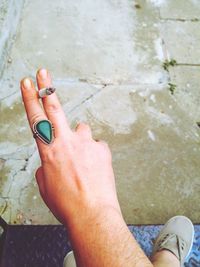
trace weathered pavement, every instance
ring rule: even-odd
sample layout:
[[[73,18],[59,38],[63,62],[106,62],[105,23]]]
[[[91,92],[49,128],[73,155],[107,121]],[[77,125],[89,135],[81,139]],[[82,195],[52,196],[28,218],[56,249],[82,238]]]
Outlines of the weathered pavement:
[[[18,83],[25,75],[35,79],[36,70],[40,67],[46,67],[52,72],[55,86],[69,120],[73,128],[79,120],[89,123],[92,128],[95,138],[106,140],[110,145],[113,155],[113,162],[120,204],[127,223],[141,224],[164,223],[170,216],[181,214],[188,216],[195,222],[200,222],[199,198],[200,190],[200,164],[200,131],[196,123],[200,121],[200,51],[199,47],[200,37],[200,3],[196,0],[163,0],[135,1],[123,0],[49,1],[12,0],[0,2],[0,71],[1,75],[0,88],[0,166],[1,170],[0,187],[0,215],[10,223],[29,224],[47,224],[57,223],[40,198],[34,176],[34,171],[40,164],[36,147],[27,123]]]

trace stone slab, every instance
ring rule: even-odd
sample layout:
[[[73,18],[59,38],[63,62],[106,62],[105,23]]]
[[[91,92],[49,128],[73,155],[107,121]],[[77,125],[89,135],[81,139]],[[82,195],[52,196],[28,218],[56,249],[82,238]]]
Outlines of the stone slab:
[[[40,197],[34,176],[35,171],[40,164],[39,156],[27,121],[21,97],[19,96],[15,102],[9,98],[4,99],[1,103],[0,109],[2,115],[0,118],[0,149],[1,153],[0,178],[0,189],[1,195],[0,197],[2,204],[0,205],[1,209],[0,214],[6,220],[13,223],[32,224],[44,223],[48,221],[51,225],[57,223],[57,221],[48,210]],[[83,82],[77,82],[62,80],[55,80],[54,85],[58,88],[57,93],[66,112],[66,115],[93,96],[100,90],[98,86],[94,86]],[[72,126],[76,126],[77,121]],[[12,126],[12,131],[10,130]]]
[[[166,19],[183,20],[196,20],[194,19],[200,20],[200,8],[199,1],[197,0],[165,0],[160,6],[160,15],[162,19]]]
[[[195,123],[200,121],[200,89],[199,91],[200,83],[200,67],[188,66],[175,66],[177,67],[170,68],[170,72],[171,82],[176,85],[176,88],[174,94],[174,98],[176,99],[177,103],[182,109],[186,111],[187,109],[188,114],[191,118],[191,120]]]
[[[162,77],[162,71],[154,46],[154,40],[160,36],[156,25],[157,11],[149,4],[144,2],[141,10],[137,10],[130,1],[111,1],[94,1],[88,0],[87,2],[77,1],[55,1],[50,3],[47,0],[43,1],[35,0],[37,1],[27,1],[24,8],[19,33],[16,39],[14,53],[10,56],[13,57],[19,53],[19,59],[13,61],[20,61],[21,69],[26,68],[31,73],[40,66],[48,66],[49,69],[54,71],[56,77],[65,77],[85,79],[93,83],[117,83],[142,81],[157,83]],[[145,42],[141,36],[146,35]],[[145,14],[145,20],[143,20],[143,14]],[[34,12],[38,16],[33,16]]]
[[[196,125],[191,120],[186,111],[182,110],[167,89],[152,91],[152,88],[144,87],[128,86],[114,87],[104,88],[102,92],[91,99],[81,107],[70,114],[72,119],[78,117],[89,123],[93,130],[94,138],[106,140],[111,148],[113,155],[113,163],[119,199],[122,210],[127,223],[141,224],[141,222],[150,223],[156,222],[163,223],[167,218],[177,214],[184,214],[189,216],[196,223],[199,219],[198,205],[199,187],[199,173],[198,160],[200,155],[199,140],[199,130]],[[176,205],[172,204],[176,201]]]
[[[184,21],[186,22],[174,21],[166,21],[162,22],[160,27],[161,33],[161,37],[164,41],[167,50],[171,59],[175,59],[178,63],[185,64],[190,64],[199,65],[200,63],[200,52],[199,48],[200,36],[200,22],[192,22]]]
[[[21,16],[21,12],[23,7],[24,0],[2,0],[0,3],[0,79],[7,61],[11,62],[10,54],[9,56],[10,49],[14,41],[14,37],[16,36],[17,27]]]
[[[69,103],[66,102],[63,106],[71,125],[75,125],[80,121],[86,122],[92,127],[94,139],[102,139],[109,143],[113,155],[113,163],[119,199],[126,222],[138,224],[143,222],[148,223],[163,223],[167,218],[177,214],[185,214],[196,223],[200,217],[198,206],[199,192],[199,158],[200,154],[199,141],[199,130],[184,110],[180,107],[167,89],[161,87],[155,88],[151,86],[130,86],[107,86],[100,89],[88,88],[94,92],[77,101],[77,94],[82,92],[82,87],[73,91],[71,87],[62,91],[63,98],[71,96]],[[42,223],[46,220],[50,223],[57,223],[53,217],[41,202],[34,179],[34,172],[40,161],[34,147],[27,160],[27,153],[23,152],[21,157],[19,151],[12,152],[13,160],[8,154],[5,158],[6,164],[3,171],[7,172],[10,182],[3,186],[1,191],[5,193],[4,197],[8,197],[12,207],[11,222],[17,221],[34,224]],[[18,153],[20,161],[14,160]],[[7,191],[9,183],[13,185]],[[33,145],[34,139],[28,141]],[[46,216],[41,216],[42,210]],[[74,104],[75,99],[79,104]],[[27,127],[24,131],[29,131]]]

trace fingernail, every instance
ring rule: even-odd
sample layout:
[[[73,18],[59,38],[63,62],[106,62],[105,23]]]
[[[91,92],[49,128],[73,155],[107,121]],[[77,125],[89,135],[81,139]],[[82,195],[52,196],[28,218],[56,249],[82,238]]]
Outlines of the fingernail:
[[[40,69],[39,74],[40,77],[44,79],[48,77],[47,76],[48,74],[46,69]]]
[[[32,85],[30,79],[26,78],[23,80],[23,87],[26,89],[31,89],[32,87]]]

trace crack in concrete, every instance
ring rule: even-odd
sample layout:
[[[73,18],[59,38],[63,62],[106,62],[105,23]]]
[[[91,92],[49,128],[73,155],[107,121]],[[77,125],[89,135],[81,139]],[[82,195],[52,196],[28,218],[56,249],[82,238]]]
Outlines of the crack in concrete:
[[[196,18],[192,19],[188,19],[176,18],[164,18],[160,17],[160,20],[167,21],[171,21],[186,22],[200,22],[200,19]]]
[[[18,196],[18,200],[19,206],[23,205],[23,202],[21,200],[23,191],[27,189],[31,184],[31,180],[27,185],[21,188],[19,198]]]
[[[72,113],[72,112],[85,103],[89,100],[91,99],[98,94],[105,88],[109,86],[117,86],[116,84],[104,83],[101,89],[99,89],[94,93],[87,97],[78,104],[73,107],[73,108],[68,111],[68,114]],[[164,84],[159,83],[161,84],[156,84],[154,85],[161,86],[167,86],[167,83],[162,83]],[[129,86],[128,85],[132,86],[132,85],[136,86],[134,85],[139,85],[138,83],[130,84],[130,83],[125,85]],[[154,84],[143,84],[141,85],[146,86],[152,85]],[[122,84],[117,84],[120,85],[124,85]]]
[[[12,188],[12,186],[14,179],[16,176],[20,171],[16,171],[12,176],[11,179],[7,193],[8,198],[10,193],[10,192]]]
[[[25,160],[27,158],[33,157],[32,156],[37,150],[35,144],[34,147],[31,153],[30,154],[27,150],[27,157],[25,158],[21,158],[13,157],[13,153],[15,155],[21,152],[20,151],[20,150],[25,149],[26,149],[30,148],[30,144],[29,143],[25,143],[27,144],[22,145],[16,149],[17,150],[8,154],[1,154],[1,155],[0,159],[5,160]]]
[[[9,200],[11,198],[7,196],[0,196],[0,200],[1,199]]]
[[[26,159],[22,159],[7,157],[9,158],[4,158],[1,156],[0,160],[4,161],[13,160],[20,161],[24,161]]]
[[[107,82],[103,82],[103,81],[98,83],[94,83],[89,81],[88,79],[84,78],[79,78],[79,80],[78,78],[79,82],[88,84],[89,85],[94,86],[92,87],[102,86],[102,89],[107,86],[116,85],[121,85],[121,83]]]
[[[27,158],[25,159],[25,163],[24,166],[19,170],[22,171],[26,171],[27,170],[29,158]]]
[[[180,66],[189,66],[194,67],[192,66],[196,67],[200,67],[200,64],[184,63],[178,63],[175,65]]]
[[[11,97],[19,92],[19,90],[16,90],[16,91],[2,98],[0,98],[0,102],[10,97]]]
[[[11,41],[9,44],[8,40],[10,40],[14,39],[18,30],[20,19],[21,21],[21,13],[23,9],[24,1],[25,0],[18,0],[17,5],[15,4],[13,5],[12,1],[6,1],[7,6],[6,7],[7,12],[5,17],[4,18],[2,29],[2,33],[0,37],[0,45],[1,49],[0,58],[1,59],[0,66],[0,78],[2,77],[5,70],[6,60],[7,54],[9,54],[12,48],[13,43],[15,43]]]
[[[72,113],[72,112],[85,103],[89,100],[93,98],[95,96],[102,91],[102,89],[106,87],[105,85],[103,88],[102,86],[102,88],[98,90],[94,93],[87,97],[78,104],[74,106],[71,110],[69,110],[68,114]]]
[[[8,198],[10,198],[9,196],[12,189],[13,183],[15,178],[19,173],[23,171],[27,171],[30,160],[36,151],[34,149],[33,153],[30,154],[29,158],[21,159],[19,160],[24,161],[25,161],[25,163],[23,167],[12,174],[13,173],[10,173],[11,179],[8,190],[6,195],[7,195]],[[9,160],[11,159],[6,159]],[[23,191],[23,188],[22,189]],[[18,198],[19,200],[19,197]]]
[[[130,82],[129,80],[121,82],[114,82],[116,81],[111,82],[101,81],[97,82],[90,80],[86,78],[76,78],[78,79],[67,77],[69,78],[63,78],[65,79],[60,78],[54,79],[54,83],[61,84],[66,84],[64,85],[71,84],[86,84],[93,87],[98,87],[102,86],[102,88],[106,87],[107,86],[122,85],[126,85],[128,81],[129,84]],[[134,83],[135,85],[135,82]]]
[[[5,199],[5,204],[2,208],[0,212],[0,216],[2,216],[6,210],[8,206],[8,202],[7,199],[3,198]]]
[[[30,157],[25,157],[27,158],[23,159],[25,162],[24,166],[18,171],[26,171],[28,169],[28,165],[29,165],[31,159],[36,152],[37,151],[35,148],[34,151],[28,156]]]

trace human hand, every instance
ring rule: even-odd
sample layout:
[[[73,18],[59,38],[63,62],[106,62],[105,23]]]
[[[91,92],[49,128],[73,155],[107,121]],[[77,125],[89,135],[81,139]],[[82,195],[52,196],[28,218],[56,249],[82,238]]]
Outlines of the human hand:
[[[41,160],[41,165],[36,172],[36,177],[41,196],[46,204],[59,221],[67,225],[72,222],[79,221],[86,216],[90,219],[102,210],[115,210],[121,215],[120,209],[116,193],[114,174],[113,174],[111,153],[107,144],[101,141],[95,141],[92,137],[91,128],[87,125],[82,123],[78,125],[75,131],[71,130],[65,116],[59,101],[55,93],[42,99],[43,109],[40,103],[37,92],[32,81],[26,78],[21,81],[21,92],[31,130],[34,123],[38,121],[47,119],[51,121],[54,127],[54,133],[55,139],[51,144],[47,145],[37,138],[36,140]],[[37,73],[36,77],[37,81],[38,91],[42,88],[52,86],[50,74],[45,69],[41,69]]]

